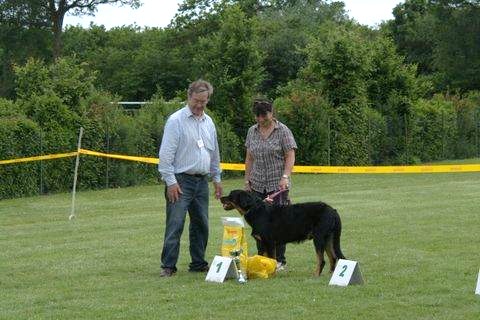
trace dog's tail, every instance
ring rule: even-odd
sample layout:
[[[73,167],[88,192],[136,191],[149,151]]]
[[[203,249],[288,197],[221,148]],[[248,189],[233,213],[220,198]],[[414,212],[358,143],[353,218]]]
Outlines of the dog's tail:
[[[340,259],[345,259],[345,257],[342,252],[340,246],[340,239],[342,226],[340,217],[337,211],[334,208],[335,214],[335,225],[333,235],[333,249],[337,258]]]

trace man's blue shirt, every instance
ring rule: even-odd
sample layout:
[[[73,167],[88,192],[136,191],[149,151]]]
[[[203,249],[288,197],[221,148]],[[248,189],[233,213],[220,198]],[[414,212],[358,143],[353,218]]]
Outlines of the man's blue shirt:
[[[221,178],[220,159],[216,128],[211,118],[204,113],[201,117],[194,117],[188,105],[174,113],[169,117],[165,125],[164,133],[159,152],[159,162],[158,169],[167,185],[168,186],[177,183],[175,176],[176,173],[199,174],[210,174],[214,182],[220,182]]]

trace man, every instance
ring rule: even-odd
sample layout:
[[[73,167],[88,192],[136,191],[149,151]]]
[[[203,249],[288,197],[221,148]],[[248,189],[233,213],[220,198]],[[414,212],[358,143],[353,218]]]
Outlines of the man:
[[[208,238],[208,202],[209,198],[208,183],[208,175],[212,176],[216,199],[220,198],[222,194],[220,160],[216,129],[212,119],[205,112],[205,108],[213,91],[211,84],[203,80],[197,80],[189,85],[187,105],[170,116],[165,124],[164,133],[159,152],[160,159],[158,169],[166,185],[165,191],[166,205],[166,225],[163,248],[161,258],[161,277],[170,277],[177,272],[176,264],[178,260],[181,235],[183,231],[187,210],[190,218],[189,233],[189,247],[191,259],[188,271],[195,272],[208,272],[208,264],[204,259]]]

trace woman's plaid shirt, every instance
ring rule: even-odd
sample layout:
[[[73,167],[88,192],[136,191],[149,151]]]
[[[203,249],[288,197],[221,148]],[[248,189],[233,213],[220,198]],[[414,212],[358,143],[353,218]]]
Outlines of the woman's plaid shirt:
[[[261,136],[258,124],[253,125],[248,131],[245,145],[253,157],[253,162],[250,174],[250,184],[252,189],[259,192],[271,192],[278,189],[279,183],[284,171],[285,161],[285,156],[286,152],[292,149],[298,149],[292,133],[288,127],[275,119],[275,127],[270,136],[265,139]]]

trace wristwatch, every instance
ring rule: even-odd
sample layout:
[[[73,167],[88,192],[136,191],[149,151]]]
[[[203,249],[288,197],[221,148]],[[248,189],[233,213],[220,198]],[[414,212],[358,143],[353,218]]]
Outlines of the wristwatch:
[[[289,176],[285,174],[283,175],[282,176],[283,179],[288,179],[289,177]]]

